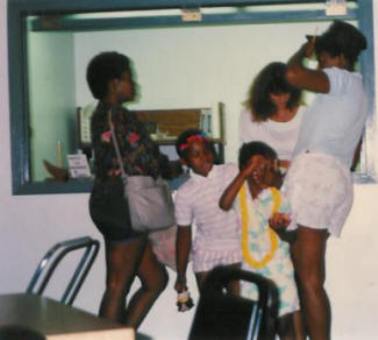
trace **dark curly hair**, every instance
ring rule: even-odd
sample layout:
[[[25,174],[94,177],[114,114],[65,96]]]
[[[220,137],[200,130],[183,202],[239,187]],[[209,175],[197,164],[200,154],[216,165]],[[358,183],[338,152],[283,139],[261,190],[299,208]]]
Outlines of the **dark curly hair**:
[[[131,72],[130,61],[128,57],[124,55],[117,52],[102,52],[91,59],[87,67],[86,77],[88,85],[92,94],[95,98],[100,100],[104,98],[107,94],[108,90],[108,84],[110,80],[117,79],[121,79],[123,72]]]
[[[188,139],[189,138],[193,136],[201,136],[205,139],[206,144],[209,148],[209,150],[213,153],[215,161],[214,162],[218,162],[217,157],[217,156],[214,145],[210,139],[209,141],[209,139],[202,130],[194,128],[190,128],[182,132],[178,137],[175,144],[176,151],[180,158],[186,160],[187,158],[189,149],[188,148],[182,149],[182,145],[186,144]]]
[[[327,52],[334,57],[343,54],[349,63],[351,69],[353,68],[360,53],[367,48],[367,41],[365,37],[357,28],[350,24],[336,19],[327,30],[315,40],[315,51],[317,55],[323,51]]]
[[[286,70],[286,64],[281,62],[273,62],[270,63],[262,69],[254,80],[249,91],[249,96],[246,102],[246,106],[251,110],[254,121],[265,121],[276,113],[277,108],[270,98],[270,94],[280,94],[287,93],[291,95],[286,106],[290,109],[299,105],[301,98],[301,90],[294,87],[288,83],[285,76]]]
[[[257,155],[261,155],[272,160],[276,160],[278,157],[276,151],[267,144],[263,142],[257,141],[251,141],[253,142],[245,143],[240,147],[239,152],[239,160],[238,158],[239,169],[242,170],[247,164],[251,157]]]

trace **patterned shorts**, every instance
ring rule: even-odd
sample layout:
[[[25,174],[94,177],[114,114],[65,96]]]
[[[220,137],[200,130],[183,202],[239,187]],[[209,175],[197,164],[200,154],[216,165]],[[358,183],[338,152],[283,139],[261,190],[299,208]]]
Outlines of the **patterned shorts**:
[[[292,223],[288,229],[293,230],[297,228],[297,224],[315,229],[327,229],[334,236],[340,236],[342,228],[351,209],[353,200],[353,184],[351,175],[349,170],[335,158],[326,154],[316,153],[305,153],[295,157],[290,167],[284,181],[283,191],[287,197],[290,203],[292,212],[292,219],[297,223]]]

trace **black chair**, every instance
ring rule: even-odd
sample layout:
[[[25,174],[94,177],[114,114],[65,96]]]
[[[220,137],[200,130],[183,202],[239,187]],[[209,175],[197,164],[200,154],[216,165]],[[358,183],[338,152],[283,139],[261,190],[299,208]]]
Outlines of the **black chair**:
[[[79,262],[74,269],[72,276],[60,300],[61,303],[68,305],[72,305],[98,253],[100,245],[99,241],[88,237],[81,237],[60,242],[51,247],[44,256],[37,267],[27,288],[26,292],[33,294],[42,295],[52,275],[61,261],[67,254],[77,250],[83,250],[82,254],[79,258]]]
[[[188,340],[216,340],[220,339],[229,340],[254,340],[258,339],[263,340],[274,339],[278,308],[278,290],[273,282],[259,275],[239,269],[231,269],[223,267],[216,267],[209,275],[205,283],[192,324]],[[259,295],[257,302],[252,300],[238,296],[232,295],[226,292],[226,285],[231,280],[242,280],[257,284]]]

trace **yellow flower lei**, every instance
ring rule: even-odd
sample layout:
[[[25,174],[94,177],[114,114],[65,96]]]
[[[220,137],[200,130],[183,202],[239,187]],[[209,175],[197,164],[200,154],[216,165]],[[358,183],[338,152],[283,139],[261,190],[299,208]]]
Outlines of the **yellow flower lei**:
[[[249,248],[248,239],[248,233],[249,217],[247,205],[247,186],[246,184],[241,187],[240,194],[240,206],[241,212],[242,234],[242,252],[244,260],[252,267],[258,269],[264,268],[272,259],[278,247],[279,242],[279,238],[272,228],[269,227],[267,231],[270,239],[271,245],[270,251],[259,261],[253,258]],[[272,194],[273,202],[272,213],[277,212],[280,206],[281,202],[281,196],[279,191],[275,188],[270,188]]]

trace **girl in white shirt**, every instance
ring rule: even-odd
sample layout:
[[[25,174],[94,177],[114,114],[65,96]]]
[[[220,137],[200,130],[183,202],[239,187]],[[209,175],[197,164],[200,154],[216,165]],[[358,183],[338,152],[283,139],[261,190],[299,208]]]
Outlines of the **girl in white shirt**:
[[[192,257],[193,268],[200,293],[210,270],[220,265],[240,268],[241,259],[240,236],[240,225],[238,215],[234,210],[226,212],[220,209],[218,202],[223,192],[238,172],[237,166],[233,164],[224,164],[218,165],[214,164],[214,151],[211,143],[201,130],[195,129],[190,129],[183,132],[179,137],[176,143],[176,149],[181,161],[190,168],[190,177],[177,191],[175,198],[175,209],[178,228],[177,241],[177,279],[175,285],[175,290],[180,293],[186,290],[186,271],[190,252]],[[237,281],[231,281],[228,288],[231,293],[238,294],[239,286]],[[192,243],[192,223],[196,225],[195,236]]]

